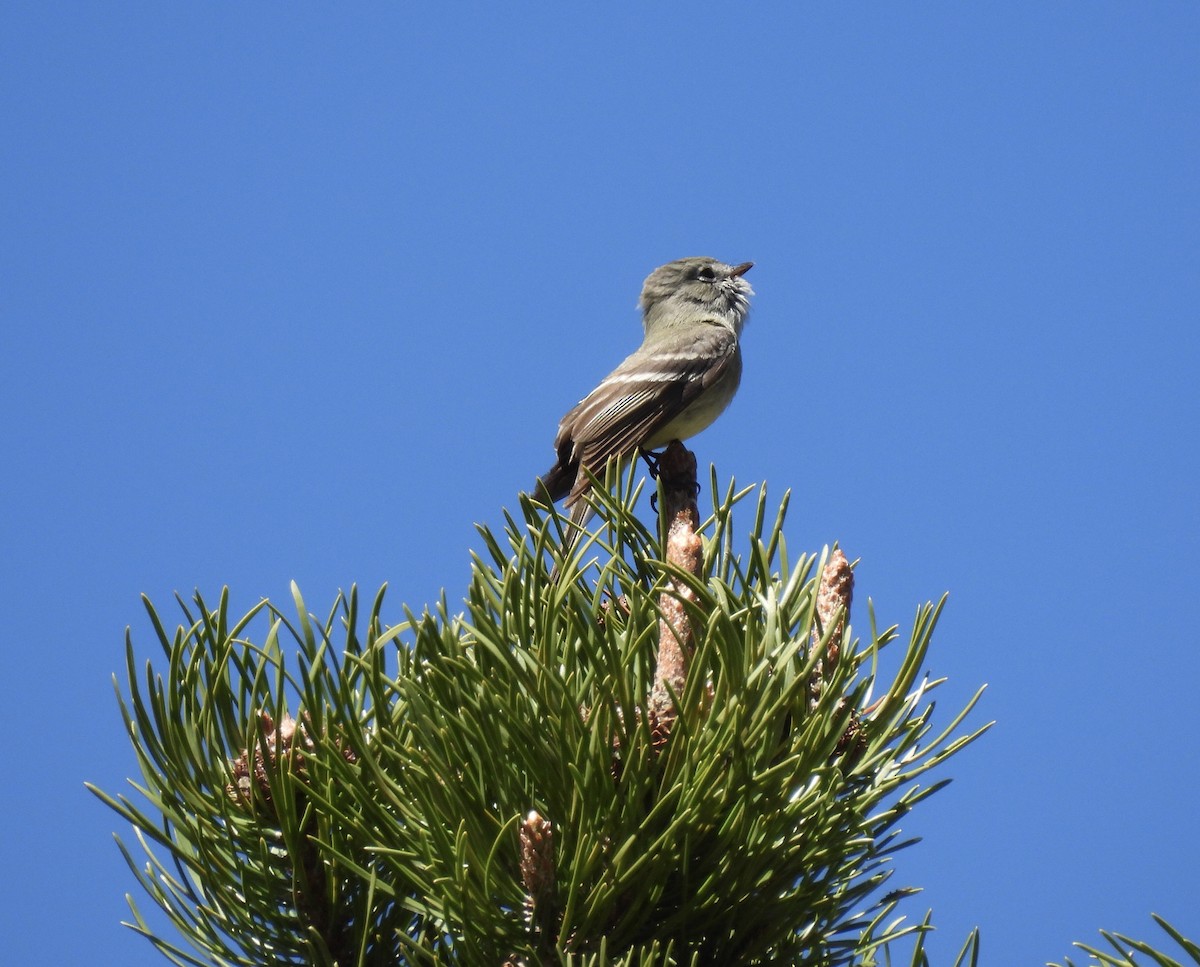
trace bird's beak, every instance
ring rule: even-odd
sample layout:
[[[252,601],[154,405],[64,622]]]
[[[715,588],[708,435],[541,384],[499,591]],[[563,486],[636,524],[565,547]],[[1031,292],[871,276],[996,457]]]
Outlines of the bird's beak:
[[[752,268],[754,264],[753,262],[746,262],[735,266],[730,274],[734,277],[739,277],[745,274],[748,270]]]

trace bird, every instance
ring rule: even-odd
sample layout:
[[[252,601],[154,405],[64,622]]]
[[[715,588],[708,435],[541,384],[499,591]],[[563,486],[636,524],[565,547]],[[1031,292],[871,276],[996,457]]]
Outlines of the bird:
[[[592,512],[586,497],[592,485],[587,472],[601,477],[610,457],[624,461],[694,435],[708,427],[727,408],[739,385],[742,373],[740,338],[754,292],[744,277],[754,263],[727,264],[711,257],[687,257],[660,266],[645,279],[638,304],[643,314],[644,337],[640,346],[562,417],[554,443],[556,462],[538,481],[534,490],[550,503],[562,500],[571,514],[562,557],[565,562]]]

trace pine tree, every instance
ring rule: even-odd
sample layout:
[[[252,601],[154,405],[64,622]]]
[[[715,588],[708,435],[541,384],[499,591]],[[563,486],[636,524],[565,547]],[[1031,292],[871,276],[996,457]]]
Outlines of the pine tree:
[[[197,594],[174,630],[145,602],[163,657],[142,667],[127,631],[127,682],[117,695],[142,776],[132,797],[92,790],[135,828],[137,849],[117,840],[142,889],[175,928],[176,938],[152,930],[130,898],[134,927],[177,965],[616,965],[889,964],[902,944],[912,965],[922,964],[930,916],[913,922],[900,908],[916,890],[894,882],[903,816],[949,780],[926,776],[986,730],[960,731],[979,693],[949,723],[935,727],[929,695],[941,682],[920,677],[942,602],[922,604],[907,635],[892,627],[855,639],[850,623],[854,570],[840,550],[789,557],[783,532],[787,498],[771,513],[765,488],[726,489],[703,524],[696,509],[695,457],[675,443],[659,466],[659,534],[639,522],[633,473],[593,489],[601,526],[561,561],[564,517],[526,497],[499,537],[483,527],[463,613],[452,613],[447,602],[388,626],[382,589],[364,614],[354,587],[318,620],[294,586],[291,610],[263,601],[242,617],[231,616],[227,589],[213,606]],[[975,964],[979,935],[971,934],[956,962]],[[899,652],[890,679],[880,672],[884,650]],[[735,506],[751,512],[747,534],[735,527]],[[1122,956],[1129,939],[1104,935]],[[1197,947],[1171,933],[1199,965]]]

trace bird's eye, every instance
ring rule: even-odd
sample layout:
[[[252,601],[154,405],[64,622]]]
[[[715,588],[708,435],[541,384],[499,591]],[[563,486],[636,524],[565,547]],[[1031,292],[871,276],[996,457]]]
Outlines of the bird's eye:
[[[715,281],[716,275],[714,269],[710,266],[707,265],[700,268],[697,272],[697,277],[700,281],[709,282]]]

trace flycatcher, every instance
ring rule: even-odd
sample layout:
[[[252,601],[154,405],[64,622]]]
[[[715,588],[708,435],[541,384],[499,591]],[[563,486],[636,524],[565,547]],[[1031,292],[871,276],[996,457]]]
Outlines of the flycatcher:
[[[564,549],[564,558],[580,535],[591,510],[585,498],[591,484],[585,471],[601,476],[610,457],[629,459],[641,450],[651,450],[695,435],[710,425],[725,410],[739,386],[742,369],[739,341],[753,291],[743,277],[754,263],[729,265],[709,257],[690,257],[671,262],[653,271],[644,282],[639,303],[643,313],[644,337],[642,345],[562,418],[554,444],[558,460],[540,480],[537,491],[554,502],[565,497],[573,525]]]

